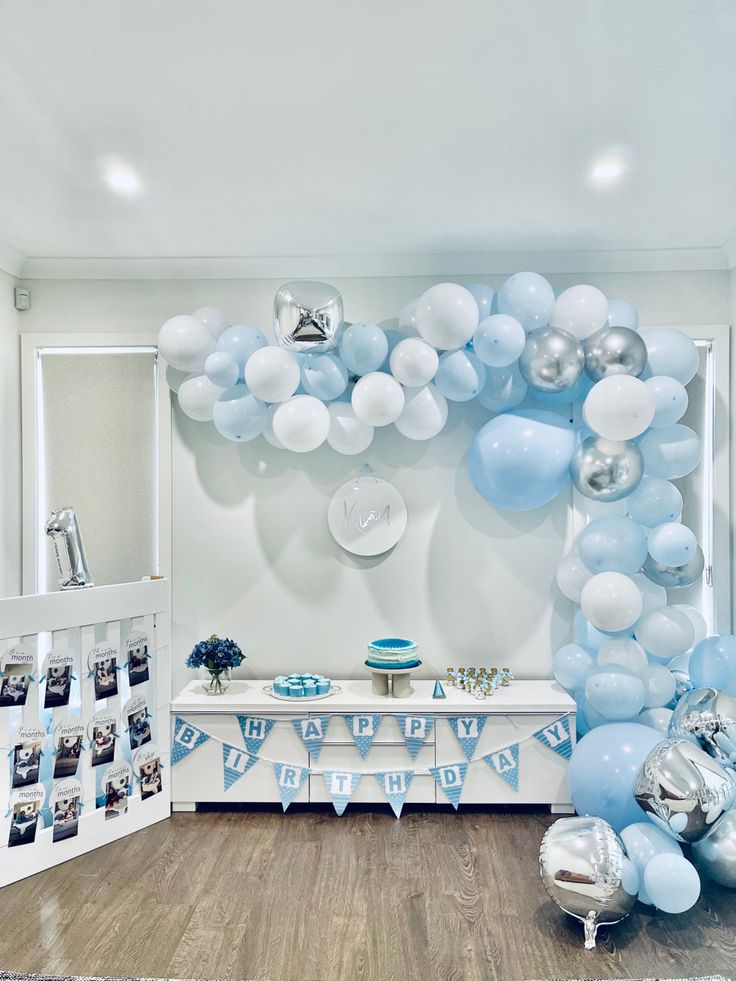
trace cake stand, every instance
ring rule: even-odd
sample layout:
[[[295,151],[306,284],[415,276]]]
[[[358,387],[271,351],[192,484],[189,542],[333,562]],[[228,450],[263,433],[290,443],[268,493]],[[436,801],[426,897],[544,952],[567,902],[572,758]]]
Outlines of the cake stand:
[[[402,668],[398,667],[379,667],[374,663],[365,662],[365,668],[371,672],[372,688],[372,694],[378,696],[387,696],[391,695],[396,698],[408,698],[413,692],[410,682],[410,673],[421,666],[422,662],[416,659],[410,666]],[[391,683],[389,689],[389,678],[391,678]]]

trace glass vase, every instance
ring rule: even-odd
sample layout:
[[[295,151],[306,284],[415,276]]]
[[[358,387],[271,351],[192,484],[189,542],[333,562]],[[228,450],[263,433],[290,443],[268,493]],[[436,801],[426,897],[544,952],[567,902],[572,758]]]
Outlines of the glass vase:
[[[230,667],[220,668],[209,668],[203,665],[200,669],[200,679],[204,692],[209,695],[222,695],[227,691],[231,683]]]

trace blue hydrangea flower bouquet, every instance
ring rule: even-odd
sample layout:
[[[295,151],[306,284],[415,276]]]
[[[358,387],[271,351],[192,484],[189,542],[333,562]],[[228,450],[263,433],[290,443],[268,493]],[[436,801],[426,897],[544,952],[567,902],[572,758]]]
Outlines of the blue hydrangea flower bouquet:
[[[199,668],[201,681],[205,693],[212,695],[221,695],[229,688],[231,681],[230,673],[232,668],[238,667],[245,658],[239,647],[233,640],[227,638],[223,639],[214,634],[207,640],[201,641],[195,645],[187,659],[186,663],[189,668]]]

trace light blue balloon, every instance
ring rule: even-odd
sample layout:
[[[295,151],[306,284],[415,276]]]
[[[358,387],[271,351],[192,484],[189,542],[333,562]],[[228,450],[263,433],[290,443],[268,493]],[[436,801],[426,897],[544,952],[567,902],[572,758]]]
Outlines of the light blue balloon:
[[[660,732],[637,723],[614,723],[595,728],[586,734],[575,747],[568,768],[568,782],[572,802],[578,814],[602,817],[617,831],[640,820],[642,812],[634,798],[634,785],[640,769],[649,753],[662,739]]]
[[[388,347],[386,356],[379,370],[390,374],[390,358],[393,351],[396,346],[400,341],[405,339],[410,335],[399,330],[391,328],[383,330],[385,335]]]
[[[386,358],[388,351],[388,341],[383,330],[375,324],[364,322],[358,322],[350,325],[345,331],[340,342],[339,351],[341,359],[350,373],[361,376],[380,369]]]
[[[479,318],[481,321],[485,318],[491,315],[495,297],[496,297],[496,290],[488,285],[481,283],[475,283],[466,287],[476,300],[479,310]]]
[[[478,493],[496,507],[514,511],[526,511],[546,504],[557,495],[569,479],[569,468],[575,444],[574,432],[570,423],[561,416],[542,410],[527,410],[498,416],[486,423],[477,434],[470,448],[468,463],[471,480]]]
[[[586,648],[579,644],[575,643],[563,645],[556,653],[553,659],[553,673],[555,678],[560,685],[569,691],[578,691],[582,690],[589,675],[595,666],[595,658],[593,650]]]
[[[507,367],[518,360],[526,344],[526,332],[518,320],[507,315],[500,314],[487,317],[481,320],[473,337],[473,349],[484,364],[494,367]]]
[[[650,898],[651,903],[658,909],[671,914],[677,914],[685,912],[695,904],[700,894],[701,886],[699,875],[694,866],[685,857],[663,853],[652,858],[645,868],[643,881],[646,893]]]
[[[649,369],[653,375],[667,375],[686,385],[692,380],[699,367],[699,353],[693,341],[680,331],[669,328],[658,328],[641,333],[647,347]]]
[[[696,554],[698,545],[696,536],[691,529],[678,522],[667,522],[654,527],[649,535],[648,543],[649,553],[656,562],[662,565],[678,567],[684,565]]]
[[[208,379],[215,385],[225,388],[235,385],[238,380],[240,371],[238,363],[232,355],[224,351],[215,351],[207,357],[204,366],[204,371]]]
[[[517,408],[523,401],[527,394],[528,386],[519,369],[517,363],[508,368],[494,369],[486,369],[486,379],[485,384],[477,396],[478,402],[489,411],[498,413],[505,412]]]
[[[645,475],[667,479],[675,479],[685,476],[697,467],[701,454],[701,442],[697,434],[687,426],[677,423],[670,426],[647,430],[639,441],[639,446],[643,454]]]
[[[486,379],[486,368],[476,354],[466,349],[460,349],[442,354],[439,359],[439,366],[433,382],[443,396],[449,400],[459,402],[469,401],[477,395],[484,386]]]
[[[645,476],[637,487],[627,498],[627,507],[630,517],[635,521],[647,527],[654,527],[665,522],[677,521],[682,514],[683,504],[683,498],[677,487],[663,478],[649,477]]]
[[[651,822],[644,822],[638,821],[629,825],[619,833],[628,858],[632,862],[640,876],[640,887],[638,893],[639,900],[648,905],[653,905],[651,900],[643,885],[643,877],[646,866],[651,859],[660,854],[668,854],[682,856],[682,849],[676,840]]]
[[[634,864],[625,856],[622,862],[621,879],[621,883],[623,888],[629,895],[636,896],[640,890],[641,884],[640,875]]]
[[[581,610],[577,610],[573,619],[573,632],[575,640],[578,644],[595,652],[597,652],[602,644],[613,637],[626,636],[633,637],[633,629],[616,634],[600,631],[589,622]]]
[[[655,415],[650,425],[655,428],[660,428],[671,425],[679,421],[687,410],[689,401],[687,391],[683,385],[675,379],[665,375],[656,375],[647,379],[645,384],[654,397],[655,409]]]
[[[581,534],[578,541],[578,551],[583,562],[592,573],[615,572],[632,575],[640,569],[647,557],[647,538],[642,528],[634,521],[622,515],[607,515],[595,519],[588,524]]]
[[[585,719],[584,712],[584,708],[586,703],[584,691],[576,691],[572,693],[576,703],[576,732],[578,740],[582,738],[593,727],[589,725]]]
[[[689,661],[690,677],[695,688],[712,687],[736,696],[736,635],[725,634],[708,637],[695,646]]]
[[[555,302],[554,290],[545,278],[534,272],[525,271],[514,274],[505,281],[498,294],[498,311],[516,318],[528,332],[548,325]]]
[[[223,436],[232,441],[241,442],[252,440],[262,433],[265,427],[267,418],[267,407],[265,403],[254,397],[243,383],[239,383],[225,391],[213,405],[213,420],[215,427]]]
[[[530,393],[536,402],[545,407],[558,408],[571,405],[584,400],[594,384],[584,372],[572,387],[560,392],[542,392],[531,389]],[[588,435],[594,435],[592,431],[588,431]]]
[[[329,401],[339,398],[344,392],[348,384],[349,377],[347,369],[337,356],[333,354],[323,354],[317,353],[308,356],[301,368],[301,380],[306,393],[324,401]]]
[[[638,313],[631,303],[625,300],[617,298],[613,298],[608,300],[608,311],[607,326],[619,326],[626,327],[633,330],[638,330],[639,322]]]
[[[594,710],[610,721],[620,721],[630,719],[639,713],[644,706],[646,691],[642,679],[632,671],[620,665],[610,664],[594,669],[588,676],[585,686],[586,698]]]
[[[268,346],[268,342],[262,333],[254,327],[247,325],[233,325],[225,330],[217,340],[217,350],[228,353],[237,361],[239,369],[239,377],[242,378],[246,362],[255,351],[264,347]]]

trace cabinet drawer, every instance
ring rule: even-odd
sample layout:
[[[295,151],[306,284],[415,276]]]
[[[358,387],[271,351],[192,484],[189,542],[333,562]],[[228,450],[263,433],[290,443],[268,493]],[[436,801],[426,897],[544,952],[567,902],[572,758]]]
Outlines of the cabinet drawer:
[[[380,722],[372,746],[383,744],[393,744],[404,747],[404,738],[400,729],[398,720],[395,715],[385,715]],[[354,745],[353,737],[349,731],[344,716],[333,716],[330,720],[324,745],[338,745],[343,744]],[[431,732],[425,740],[425,745],[435,745],[434,725]],[[319,713],[310,713],[315,715]]]
[[[312,764],[322,769],[357,771],[369,768],[373,770],[396,770],[427,769],[434,765],[434,747],[425,747],[420,750],[415,761],[411,760],[404,747],[378,746],[374,744],[366,760],[362,760],[354,745],[324,745],[318,761]],[[429,773],[414,776],[406,799],[406,803],[436,803],[435,781]],[[362,776],[352,800],[359,803],[386,803],[386,797],[372,773]],[[309,777],[310,786],[309,799],[314,802],[329,802],[330,798],[322,774],[315,774]]]

